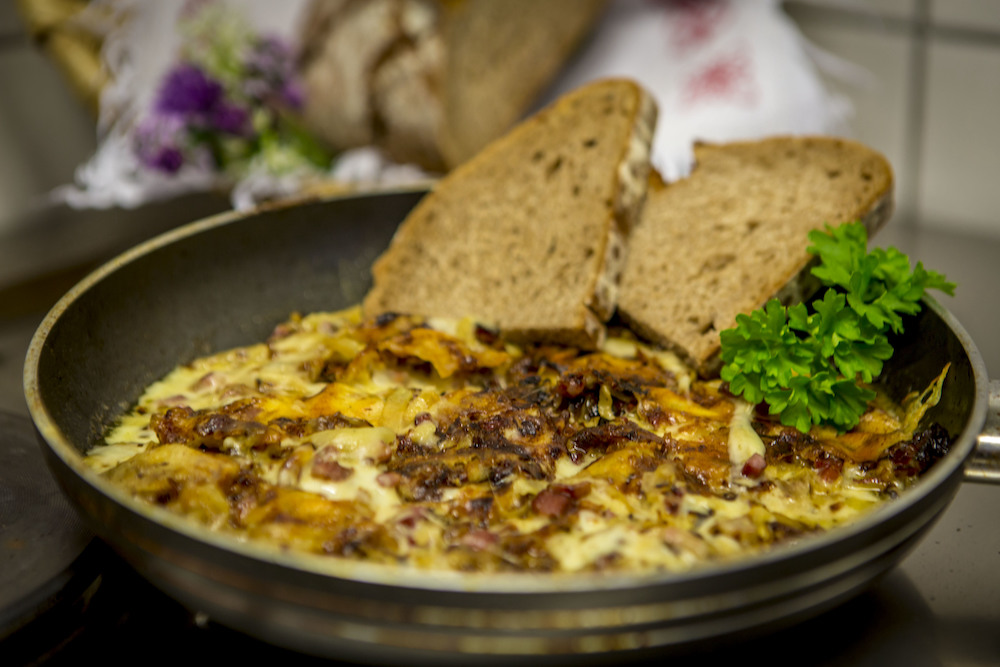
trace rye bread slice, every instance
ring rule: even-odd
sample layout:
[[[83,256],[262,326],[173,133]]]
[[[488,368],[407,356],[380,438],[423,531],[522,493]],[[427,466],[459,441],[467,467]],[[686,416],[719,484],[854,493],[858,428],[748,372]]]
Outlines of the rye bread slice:
[[[390,312],[456,318],[471,316],[498,327],[512,340],[557,342],[585,347],[598,345],[616,304],[618,278],[624,267],[627,235],[639,212],[648,185],[650,147],[657,111],[652,96],[632,80],[607,79],[592,82],[563,96],[510,131],[441,179],[401,224],[390,245],[373,266],[374,283],[362,305],[366,315]]]
[[[705,377],[719,371],[720,331],[734,326],[737,313],[748,313],[777,296],[786,304],[808,297],[819,285],[809,272],[814,258],[807,252],[809,231],[861,219],[872,234],[886,222],[893,210],[893,173],[884,156],[860,143],[832,137],[775,137],[758,141],[717,144],[700,144],[695,147],[695,164],[689,176],[667,185],[654,173],[642,214],[630,242],[630,256],[620,285],[619,314],[635,332],[652,341],[676,351]]]

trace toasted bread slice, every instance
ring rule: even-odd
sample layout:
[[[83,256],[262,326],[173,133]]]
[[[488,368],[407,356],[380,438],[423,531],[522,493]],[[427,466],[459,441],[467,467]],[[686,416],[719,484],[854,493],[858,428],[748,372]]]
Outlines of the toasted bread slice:
[[[501,328],[510,339],[557,342],[592,348],[599,343],[604,331],[603,324],[615,310],[618,277],[624,268],[626,237],[640,210],[648,184],[650,146],[656,119],[656,107],[651,94],[629,79],[597,80],[565,95],[509,132],[443,178],[404,220],[389,247],[373,266],[374,284],[363,303],[364,313],[402,312],[426,316],[457,317],[472,316]]]
[[[695,146],[695,165],[690,176],[666,185],[654,173],[642,215],[630,242],[631,250],[620,288],[619,313],[634,331],[655,342],[675,350],[703,375],[711,375],[719,369],[720,331],[734,326],[736,314],[751,312],[775,296],[787,303],[807,297],[818,285],[809,272],[812,256],[807,252],[809,231],[856,220],[863,221],[871,235],[887,221],[893,209],[893,173],[887,160],[874,150],[853,141],[827,137],[775,137],[759,141]]]

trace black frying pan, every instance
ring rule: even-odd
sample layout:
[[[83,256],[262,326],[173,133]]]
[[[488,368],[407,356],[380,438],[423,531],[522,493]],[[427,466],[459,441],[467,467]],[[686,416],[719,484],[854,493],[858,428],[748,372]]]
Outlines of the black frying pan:
[[[151,382],[182,362],[213,351],[259,341],[292,312],[336,309],[358,302],[369,286],[369,266],[424,191],[406,191],[277,206],[245,215],[227,214],[189,225],[144,244],[108,263],[74,288],[48,314],[31,343],[25,366],[25,394],[50,467],[64,490],[92,527],[141,573],[172,596],[224,624],[280,645],[334,658],[384,662],[466,663],[470,660],[503,662],[515,657],[553,663],[644,655],[783,625],[816,614],[856,594],[899,561],[949,503],[962,479],[996,477],[998,467],[982,434],[989,404],[986,370],[973,342],[949,313],[931,301],[909,322],[886,372],[895,394],[926,386],[948,361],[952,364],[940,404],[930,414],[954,436],[953,448],[911,491],[852,525],[736,564],[715,566],[692,573],[601,577],[591,575],[539,576],[406,573],[368,564],[279,552],[226,539],[123,495],[83,464],[81,455]]]

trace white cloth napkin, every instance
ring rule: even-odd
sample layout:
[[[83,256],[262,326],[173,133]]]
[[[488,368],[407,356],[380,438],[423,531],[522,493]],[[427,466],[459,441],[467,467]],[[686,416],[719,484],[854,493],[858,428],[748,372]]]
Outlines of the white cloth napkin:
[[[655,95],[659,106],[659,119],[653,146],[653,163],[669,181],[689,171],[694,141],[727,141],[781,134],[845,134],[851,107],[845,98],[834,96],[824,88],[806,42],[790,19],[783,13],[777,0],[618,0],[612,3],[597,33],[550,93],[553,97],[592,78],[604,76],[630,76],[641,82]]]

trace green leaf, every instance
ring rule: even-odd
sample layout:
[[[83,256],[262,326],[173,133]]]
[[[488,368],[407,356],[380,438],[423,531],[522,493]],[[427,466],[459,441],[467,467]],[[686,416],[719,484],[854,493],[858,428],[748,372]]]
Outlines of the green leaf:
[[[809,251],[819,257],[820,263],[811,271],[828,289],[810,305],[798,304],[786,309],[775,299],[748,315],[738,315],[736,327],[721,332],[722,379],[729,383],[730,391],[752,403],[766,402],[771,414],[780,415],[781,422],[805,432],[818,423],[845,430],[855,427],[876,393],[861,384],[875,381],[893,352],[887,333],[902,331],[904,316],[919,312],[920,302],[927,289],[938,289],[952,295],[956,286],[941,274],[926,270],[919,262],[911,271],[908,257],[895,248],[867,250],[867,234],[863,224],[856,222],[809,232]]]
[[[886,337],[880,336],[876,342],[867,342],[855,340],[849,341],[842,341],[836,345],[832,355],[836,368],[842,376],[852,380],[859,377],[865,382],[871,382],[881,374],[883,363],[891,357],[893,350]]]
[[[857,271],[856,261],[866,252],[867,236],[864,226],[859,223],[850,223],[835,228],[826,224],[826,233],[818,230],[811,231],[807,236],[812,243],[806,250],[820,258],[820,265],[812,269],[812,273],[827,285],[836,285],[847,289],[853,274]]]

